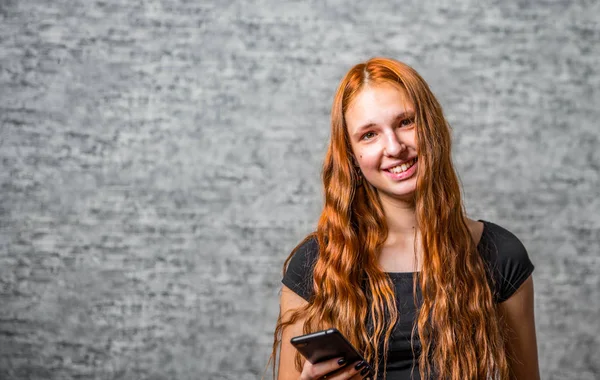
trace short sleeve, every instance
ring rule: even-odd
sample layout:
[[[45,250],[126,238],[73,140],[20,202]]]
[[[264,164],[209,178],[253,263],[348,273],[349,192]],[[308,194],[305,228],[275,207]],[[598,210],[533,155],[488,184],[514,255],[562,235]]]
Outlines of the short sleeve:
[[[484,232],[482,236],[482,241],[479,247],[481,253],[488,266],[494,283],[494,295],[496,302],[500,303],[510,298],[523,283],[533,272],[534,266],[530,259],[526,249],[522,243],[514,234],[502,227],[490,222],[482,221],[484,224]]]
[[[313,293],[313,271],[314,265],[318,257],[318,252],[319,248],[317,239],[314,237],[310,237],[298,246],[289,263],[282,280],[282,283],[297,294],[306,300],[309,301]]]

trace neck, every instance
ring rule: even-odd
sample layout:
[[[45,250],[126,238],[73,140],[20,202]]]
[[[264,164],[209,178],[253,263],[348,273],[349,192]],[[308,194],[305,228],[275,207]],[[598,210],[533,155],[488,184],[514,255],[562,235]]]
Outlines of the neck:
[[[403,200],[384,196],[380,196],[384,213],[388,227],[388,236],[415,236],[415,232],[418,232],[418,227],[416,217],[414,198]]]

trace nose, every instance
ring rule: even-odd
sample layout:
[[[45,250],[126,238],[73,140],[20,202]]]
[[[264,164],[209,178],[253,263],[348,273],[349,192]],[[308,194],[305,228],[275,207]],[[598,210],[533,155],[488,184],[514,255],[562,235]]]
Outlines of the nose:
[[[392,157],[397,156],[406,149],[406,147],[394,132],[390,130],[390,132],[386,134],[385,141],[384,150],[384,154]]]

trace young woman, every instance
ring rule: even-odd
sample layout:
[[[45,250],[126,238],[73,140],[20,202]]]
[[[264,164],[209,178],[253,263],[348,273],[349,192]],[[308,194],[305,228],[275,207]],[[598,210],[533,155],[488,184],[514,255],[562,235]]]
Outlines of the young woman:
[[[464,212],[458,179],[452,164],[450,131],[440,105],[426,83],[414,69],[393,59],[374,58],[351,69],[344,77],[335,95],[332,111],[331,137],[323,168],[325,203],[316,231],[297,246],[285,263],[280,314],[275,333],[273,358],[280,348],[278,379],[360,379],[366,376],[363,363],[347,363],[343,357],[313,365],[301,357],[290,343],[292,337],[332,327],[341,331],[375,369],[377,378],[398,379],[539,379],[534,316],[532,264],[523,245],[512,233],[494,223],[469,219]]]

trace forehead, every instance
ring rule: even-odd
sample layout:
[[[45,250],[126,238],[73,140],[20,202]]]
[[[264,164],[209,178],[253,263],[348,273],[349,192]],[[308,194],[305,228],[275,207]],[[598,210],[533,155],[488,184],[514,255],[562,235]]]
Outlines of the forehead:
[[[361,89],[349,105],[344,116],[347,125],[350,131],[366,124],[375,124],[379,125],[393,122],[400,113],[409,112],[414,112],[414,107],[412,102],[402,86],[387,83],[368,85]]]

